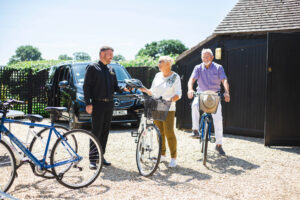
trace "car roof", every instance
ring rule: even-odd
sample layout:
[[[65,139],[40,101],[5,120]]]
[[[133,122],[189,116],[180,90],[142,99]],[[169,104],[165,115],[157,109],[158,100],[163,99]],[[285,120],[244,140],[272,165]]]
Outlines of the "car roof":
[[[75,62],[69,61],[71,62],[63,62],[53,66],[50,67],[53,68],[57,68],[63,66],[69,65],[84,64],[88,65],[89,64],[96,63],[94,62]],[[115,65],[124,67],[122,65],[116,62],[113,62],[108,65],[113,66]]]

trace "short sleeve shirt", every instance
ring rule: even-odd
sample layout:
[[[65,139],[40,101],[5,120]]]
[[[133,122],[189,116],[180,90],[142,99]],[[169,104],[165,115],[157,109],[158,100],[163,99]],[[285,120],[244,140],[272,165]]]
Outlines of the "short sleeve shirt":
[[[216,92],[221,90],[221,81],[225,79],[227,79],[227,77],[222,66],[214,62],[212,62],[212,63],[208,69],[205,67],[204,63],[202,63],[198,65],[196,65],[192,73],[191,77],[198,80],[197,81],[198,86],[197,88],[197,92],[203,92],[207,90],[211,90]]]
[[[169,77],[164,77],[162,72],[158,72],[155,76],[151,86],[150,90],[155,98],[157,98],[161,97],[166,100],[169,100],[176,95],[178,95],[180,99],[182,95],[181,82],[180,77],[177,73],[173,72]],[[174,102],[172,102],[169,111],[175,111],[176,109],[176,103]]]

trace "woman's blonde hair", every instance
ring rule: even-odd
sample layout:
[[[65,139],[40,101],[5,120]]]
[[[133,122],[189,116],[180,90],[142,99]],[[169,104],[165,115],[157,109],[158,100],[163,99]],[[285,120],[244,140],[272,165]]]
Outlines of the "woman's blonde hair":
[[[161,61],[166,62],[170,64],[171,67],[174,62],[173,58],[172,58],[169,56],[160,56],[159,60],[157,61]]]

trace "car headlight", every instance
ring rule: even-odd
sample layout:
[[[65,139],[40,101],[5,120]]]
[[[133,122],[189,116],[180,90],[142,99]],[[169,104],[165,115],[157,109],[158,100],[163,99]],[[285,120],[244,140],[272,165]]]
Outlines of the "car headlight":
[[[76,98],[81,101],[84,102],[84,95],[81,93],[76,93]]]

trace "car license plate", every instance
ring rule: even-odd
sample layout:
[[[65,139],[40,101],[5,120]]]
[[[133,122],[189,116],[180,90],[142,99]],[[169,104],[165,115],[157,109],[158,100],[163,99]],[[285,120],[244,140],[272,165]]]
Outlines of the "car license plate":
[[[114,110],[113,112],[113,116],[118,116],[127,115],[127,110]]]

